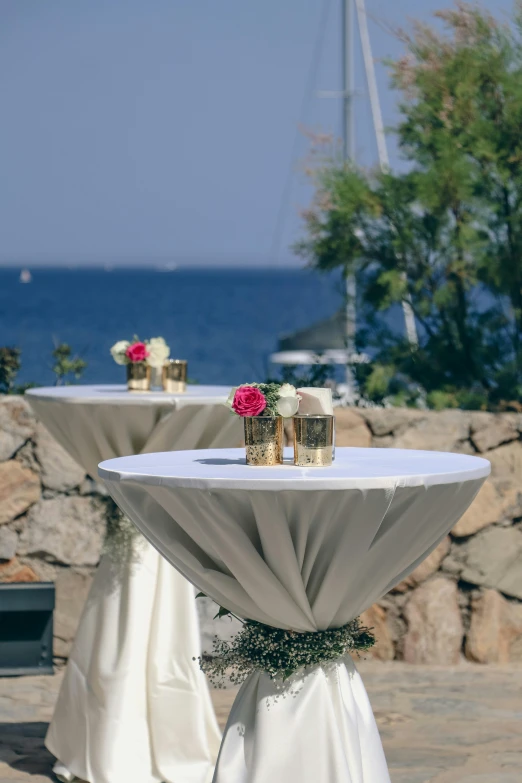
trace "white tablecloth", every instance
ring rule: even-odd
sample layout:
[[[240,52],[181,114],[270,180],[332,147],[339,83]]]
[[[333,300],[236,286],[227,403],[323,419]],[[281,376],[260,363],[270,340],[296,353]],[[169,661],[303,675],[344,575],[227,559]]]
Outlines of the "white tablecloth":
[[[297,468],[290,464],[277,468],[246,467],[242,450],[152,454],[101,463],[99,472],[116,501],[148,539],[180,572],[216,601],[237,614],[273,626],[308,631],[339,627],[354,618],[414,569],[438,545],[472,501],[490,470],[489,461],[471,456],[431,452],[338,448],[336,463],[330,468]],[[213,783],[319,783],[389,783],[389,778],[380,740],[365,691],[350,657],[331,665],[298,673],[278,697],[274,684],[262,671],[251,675],[240,691],[229,718]]]
[[[141,538],[136,561],[117,568],[108,556],[104,556],[96,573],[80,624],[45,744],[59,761],[54,771],[67,781],[76,776],[91,783],[209,783],[221,740],[206,683],[193,659],[201,651],[193,587]],[[93,478],[100,460],[122,455],[166,449],[232,446],[241,443],[241,423],[223,405],[230,389],[223,387],[188,386],[186,394],[128,393],[123,386],[74,386],[31,390],[27,395],[36,414],[60,443]]]

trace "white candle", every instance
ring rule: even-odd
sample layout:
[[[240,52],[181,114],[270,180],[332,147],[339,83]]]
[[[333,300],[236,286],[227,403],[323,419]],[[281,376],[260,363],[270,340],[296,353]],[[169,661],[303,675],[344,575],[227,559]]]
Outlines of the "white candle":
[[[331,389],[318,387],[303,387],[297,389],[297,393],[301,396],[301,400],[299,404],[299,413],[310,415],[333,415],[333,401]],[[335,417],[333,424],[334,432],[333,460],[335,461]]]
[[[332,392],[330,388],[309,387],[297,388],[297,392],[302,398],[299,407],[299,413],[311,415],[333,415],[333,407]]]

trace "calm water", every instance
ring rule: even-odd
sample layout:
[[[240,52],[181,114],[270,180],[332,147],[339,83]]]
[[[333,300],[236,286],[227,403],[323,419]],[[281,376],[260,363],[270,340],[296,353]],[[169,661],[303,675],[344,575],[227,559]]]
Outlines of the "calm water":
[[[233,384],[250,380],[263,380],[267,375],[269,354],[277,349],[278,336],[307,326],[332,314],[342,306],[339,277],[319,275],[307,270],[210,270],[162,272],[143,270],[32,270],[33,280],[30,284],[19,283],[19,270],[0,269],[0,345],[18,346],[23,350],[20,381],[53,384],[51,352],[55,342],[66,342],[89,363],[82,382],[91,383],[124,383],[124,370],[113,362],[108,350],[117,339],[128,339],[137,333],[142,339],[163,335],[171,347],[171,355],[188,359],[190,376],[201,383]]]

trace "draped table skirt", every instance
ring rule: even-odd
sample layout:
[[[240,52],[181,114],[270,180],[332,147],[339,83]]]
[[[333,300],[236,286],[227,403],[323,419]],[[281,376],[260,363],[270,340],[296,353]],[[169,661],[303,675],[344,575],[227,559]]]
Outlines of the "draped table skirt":
[[[102,559],[86,603],[46,741],[47,748],[61,761],[55,771],[66,781],[74,777],[98,783],[120,783],[158,781],[197,783],[210,783],[221,737],[204,678],[192,659],[200,653],[199,630],[194,608],[194,589],[146,542],[139,544],[139,559],[122,568],[114,564],[109,555]]]

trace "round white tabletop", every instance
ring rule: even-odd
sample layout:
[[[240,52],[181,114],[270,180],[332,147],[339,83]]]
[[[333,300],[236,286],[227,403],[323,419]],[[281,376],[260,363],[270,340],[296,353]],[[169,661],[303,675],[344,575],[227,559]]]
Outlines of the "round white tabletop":
[[[147,538],[174,566],[207,595],[239,617],[299,633],[338,628],[350,622],[405,577],[434,550],[471,503],[491,469],[488,460],[466,455],[390,449],[338,448],[332,467],[302,468],[287,464],[273,468],[246,466],[243,449],[147,454],[102,462],[98,470],[114,499]],[[300,783],[334,780],[338,783],[390,783],[377,729],[364,688],[349,655],[329,665],[320,665],[296,673],[289,682],[275,684],[264,671],[253,671],[240,690],[229,719],[213,783],[271,783],[274,779]]]
[[[58,441],[91,477],[96,477],[98,462],[115,457],[167,450],[193,449],[239,445],[242,438],[241,422],[225,404],[231,389],[224,386],[189,385],[185,394],[172,394],[161,392],[129,392],[124,385],[74,385],[58,387],[44,387],[27,390],[26,395],[36,414]]]
[[[26,395],[31,399],[40,399],[46,401],[58,401],[72,403],[77,402],[87,404],[136,405],[143,404],[147,405],[188,404],[218,404],[226,402],[231,388],[226,386],[188,385],[185,393],[172,394],[161,391],[137,392],[128,392],[126,385],[103,385],[77,385],[54,387],[40,387],[27,390]]]
[[[259,467],[246,465],[244,449],[201,450],[157,453],[114,459],[100,463],[98,470],[100,477],[107,481],[134,481],[144,484],[160,484],[164,486],[192,488],[281,491],[285,490],[308,491],[322,489],[337,490],[362,488],[431,486],[483,479],[489,475],[490,463],[485,459],[462,454],[393,449],[338,448],[333,466],[315,468],[293,466],[293,449],[285,448],[285,465],[275,467]]]

